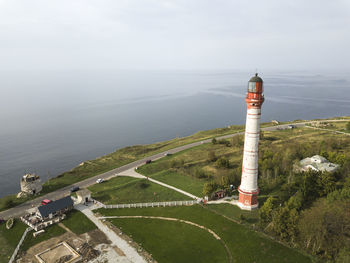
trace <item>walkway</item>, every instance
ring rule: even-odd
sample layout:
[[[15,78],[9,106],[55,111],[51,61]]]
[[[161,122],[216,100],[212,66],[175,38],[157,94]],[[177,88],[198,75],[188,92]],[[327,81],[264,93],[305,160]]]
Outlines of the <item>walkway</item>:
[[[112,246],[116,246],[123,251],[127,258],[120,256],[121,257],[118,261],[122,260],[122,262],[139,263],[146,263],[146,260],[138,254],[136,250],[131,246],[123,239],[119,237],[116,233],[99,220],[101,219],[96,217],[88,207],[84,205],[77,205],[75,208],[79,210],[87,216],[107,237],[112,243]]]
[[[164,183],[151,178],[145,176],[136,172],[134,167],[130,169],[125,171],[119,174],[116,175],[121,176],[128,176],[132,177],[139,178],[147,179],[152,182],[168,188],[176,191],[197,200],[202,198],[196,196],[192,194],[175,187]]]

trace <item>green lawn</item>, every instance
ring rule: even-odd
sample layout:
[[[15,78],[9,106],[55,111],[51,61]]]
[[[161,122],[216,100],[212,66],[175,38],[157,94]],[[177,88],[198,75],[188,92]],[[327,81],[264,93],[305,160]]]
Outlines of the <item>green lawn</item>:
[[[127,209],[100,209],[97,211],[104,215],[145,215],[169,217],[177,218],[191,221],[209,228],[218,234],[226,244],[230,250],[233,257],[234,262],[253,262],[257,263],[262,262],[270,263],[274,262],[279,263],[296,262],[300,263],[307,262],[311,262],[311,258],[294,249],[289,248],[259,233],[252,231],[246,226],[235,223],[200,206],[192,206],[190,207],[171,207],[159,208]],[[131,223],[122,223],[123,231],[136,236],[138,239],[141,234],[140,230],[135,231]],[[158,232],[159,238],[165,238],[164,241],[168,239],[168,235],[166,228],[159,231],[156,224],[150,232]],[[142,245],[146,247],[153,246],[152,235],[142,237],[144,238]],[[191,232],[187,233],[175,232],[172,236],[175,240],[179,238],[177,235],[185,236],[190,238]],[[181,243],[169,248],[174,254],[182,247]],[[202,262],[208,262],[203,254],[199,261]],[[188,256],[187,262],[191,261],[194,257]],[[115,220],[114,223],[118,226],[118,221]],[[149,249],[149,252],[153,254],[155,252]],[[197,241],[200,237],[195,238]],[[210,247],[212,245],[206,244]]]
[[[66,231],[62,228],[56,224],[53,225],[46,228],[44,233],[34,238],[32,234],[34,232],[29,232],[26,237],[22,245],[20,250],[25,251],[32,247],[33,246],[39,243],[50,239],[51,238],[59,236],[65,233]]]
[[[258,210],[249,211],[245,210],[241,210],[239,207],[228,204],[211,204],[206,206],[207,208],[208,209],[221,215],[223,215],[236,221],[238,221],[244,223],[248,223],[253,224],[258,223],[259,219],[259,214]]]
[[[8,262],[13,253],[27,226],[23,223],[20,220],[16,219],[12,228],[8,230],[6,227],[5,223],[0,224],[0,263],[3,263]]]
[[[67,214],[67,218],[62,221],[63,226],[64,225],[68,228],[73,232],[78,235],[88,232],[97,228],[95,224],[88,219],[83,213],[77,210],[72,210]]]
[[[170,189],[151,182],[146,179],[139,179],[128,177],[116,177],[104,183],[94,185],[88,188],[92,191],[92,197],[97,200],[105,204],[115,204],[138,203],[149,202],[172,201],[189,200],[190,198],[180,193]]]
[[[152,257],[160,263],[165,262],[169,263],[188,262],[204,262],[203,259],[207,262],[214,262],[218,263],[223,262],[228,262],[228,257],[225,249],[222,243],[205,230],[199,228],[185,223],[169,221],[165,221],[157,219],[138,219],[115,219],[109,220],[115,225],[122,228],[127,235],[131,235],[134,241],[140,244],[147,251],[152,253]]]
[[[163,171],[155,174],[151,176],[153,178],[157,180],[178,188],[185,191],[190,193],[199,197],[203,196],[202,192],[204,183],[208,181],[205,179],[200,179],[180,174],[175,171],[170,171],[166,170],[168,171]]]

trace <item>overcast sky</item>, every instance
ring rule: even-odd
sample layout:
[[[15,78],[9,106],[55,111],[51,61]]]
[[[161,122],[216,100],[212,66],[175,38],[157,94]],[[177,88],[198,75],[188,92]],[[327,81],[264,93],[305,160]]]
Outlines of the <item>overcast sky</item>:
[[[350,0],[200,0],[94,0],[0,0],[0,69],[182,69],[267,69],[296,70],[315,69],[346,70],[350,69]]]

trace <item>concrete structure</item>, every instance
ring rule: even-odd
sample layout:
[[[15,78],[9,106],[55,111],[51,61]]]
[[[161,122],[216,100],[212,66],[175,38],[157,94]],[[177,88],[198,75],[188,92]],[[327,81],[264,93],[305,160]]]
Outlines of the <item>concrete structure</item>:
[[[78,261],[82,258],[77,251],[76,251],[69,245],[65,242],[62,242],[38,254],[34,255],[38,262],[43,263],[54,262],[58,262],[73,263]]]
[[[21,179],[20,183],[21,191],[17,196],[18,198],[24,196],[29,195],[33,195],[38,193],[41,192],[42,188],[40,177],[34,174],[25,174]]]
[[[264,101],[263,88],[263,81],[256,72],[255,76],[250,79],[248,83],[248,91],[245,99],[247,104],[247,111],[246,124],[244,148],[241,184],[238,189],[239,193],[239,199],[238,204],[241,209],[250,210],[257,208],[258,204],[257,197],[259,190],[257,183],[258,177],[258,147],[260,132],[260,127],[261,107]]]
[[[304,159],[299,162],[299,167],[295,167],[296,172],[297,171],[306,171],[311,170],[315,171],[328,172],[335,172],[340,166],[336,164],[330,162],[325,158],[319,155],[316,155],[309,158],[309,157]]]
[[[91,197],[91,192],[87,189],[82,189],[76,192],[77,198],[77,203],[81,204],[85,204],[91,201],[93,201]]]

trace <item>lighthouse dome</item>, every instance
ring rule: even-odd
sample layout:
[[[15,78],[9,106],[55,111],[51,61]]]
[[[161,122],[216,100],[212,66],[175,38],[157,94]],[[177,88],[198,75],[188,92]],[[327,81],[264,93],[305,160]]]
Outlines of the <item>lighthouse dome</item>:
[[[263,82],[263,81],[258,75],[258,73],[256,73],[255,76],[250,79],[249,82]]]

